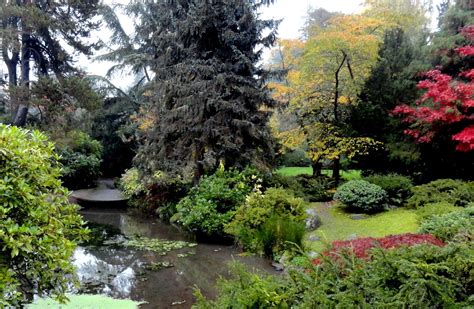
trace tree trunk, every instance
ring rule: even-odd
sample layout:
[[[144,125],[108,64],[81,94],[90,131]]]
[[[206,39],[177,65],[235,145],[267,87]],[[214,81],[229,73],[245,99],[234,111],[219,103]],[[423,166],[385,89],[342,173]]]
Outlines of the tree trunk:
[[[13,119],[12,124],[15,126],[22,127],[26,125],[26,123],[28,112],[28,107],[22,104],[20,104],[17,110]]]
[[[312,168],[312,174],[314,177],[318,177],[322,175],[322,162],[321,164],[320,160],[316,160],[318,161],[313,161],[311,162]]]
[[[198,145],[195,146],[194,161],[195,166],[194,171],[193,180],[193,184],[196,185],[198,184],[200,179],[204,174],[204,170],[202,162],[204,154],[204,150],[202,146]]]
[[[333,166],[332,177],[334,178],[336,186],[339,184],[340,180],[340,158],[337,158],[333,160]]]
[[[19,55],[17,52],[13,52],[11,58],[8,57],[8,52],[6,48],[7,47],[3,47],[2,52],[3,59],[8,71],[8,86],[10,90],[10,115],[13,119],[17,110],[18,106],[18,100],[11,90],[17,85],[18,79],[17,72],[17,68],[19,61]]]
[[[29,45],[30,35],[25,32],[22,36],[21,64],[21,83],[20,87],[26,88],[24,89],[29,91],[30,77],[30,55]],[[27,118],[28,112],[28,105],[24,103],[28,100],[28,96],[23,93],[23,88],[21,91],[21,97],[15,99],[19,99],[12,121],[13,125],[21,127],[25,126]]]

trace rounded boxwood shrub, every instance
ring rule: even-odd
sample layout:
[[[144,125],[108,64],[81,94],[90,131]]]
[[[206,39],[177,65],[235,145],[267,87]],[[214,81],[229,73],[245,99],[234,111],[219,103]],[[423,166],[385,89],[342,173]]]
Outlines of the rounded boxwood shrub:
[[[57,299],[65,301],[65,293],[70,287],[75,271],[70,262],[77,242],[84,238],[83,222],[75,206],[68,203],[68,191],[62,187],[59,179],[61,171],[54,145],[39,131],[29,131],[0,124],[0,293],[0,307],[22,308],[24,303],[32,300],[33,293],[39,296],[52,296]]]
[[[341,185],[337,190],[333,198],[351,208],[365,212],[372,212],[382,210],[385,206],[387,199],[387,193],[381,187],[363,180],[353,180]]]
[[[406,201],[412,194],[412,189],[413,185],[411,179],[405,176],[400,175],[396,174],[389,174],[385,175],[375,175],[369,176],[363,179],[371,183],[379,186],[386,191],[389,199],[389,204],[396,206],[402,206]]]

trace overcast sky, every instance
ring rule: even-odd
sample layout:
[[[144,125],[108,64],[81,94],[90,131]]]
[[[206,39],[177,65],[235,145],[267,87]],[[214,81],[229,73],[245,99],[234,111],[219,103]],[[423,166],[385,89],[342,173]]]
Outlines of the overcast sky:
[[[280,38],[290,39],[300,37],[300,29],[302,29],[307,13],[310,8],[323,8],[329,11],[348,13],[356,13],[360,11],[363,0],[276,0],[274,4],[262,10],[262,18],[267,19],[282,19],[278,32]],[[100,75],[105,75],[110,64],[93,62],[89,63],[84,57],[80,62],[81,66],[91,74]],[[121,76],[114,76],[113,82],[123,87],[132,82],[134,78],[121,73]],[[117,3],[126,4],[129,0],[104,0],[104,2],[110,4]]]
[[[348,13],[356,13],[361,12],[363,0],[276,0],[275,4],[265,8],[262,11],[262,18],[267,19],[275,18],[283,20],[279,28],[279,37],[287,39],[300,37],[300,31],[304,25],[305,17],[309,8],[323,8],[329,11]],[[84,69],[90,74],[101,75],[105,75],[111,64],[104,63],[92,62],[84,57],[81,57],[78,62],[79,66]],[[114,83],[118,84],[122,87],[126,87],[129,83],[133,81],[132,77],[123,74],[122,76],[116,76],[113,80]],[[126,4],[130,0],[104,0],[105,3],[110,4],[117,3]],[[102,39],[106,39],[106,31],[101,31],[100,35]],[[435,6],[441,0],[434,0]],[[126,23],[130,27],[131,23]],[[134,29],[126,29],[131,31]]]
[[[279,28],[279,34],[280,38],[298,38],[300,35],[299,31],[303,26],[309,8],[323,8],[330,12],[356,13],[361,11],[362,0],[276,0],[276,3],[264,9],[262,17],[266,18],[283,19],[283,20]]]

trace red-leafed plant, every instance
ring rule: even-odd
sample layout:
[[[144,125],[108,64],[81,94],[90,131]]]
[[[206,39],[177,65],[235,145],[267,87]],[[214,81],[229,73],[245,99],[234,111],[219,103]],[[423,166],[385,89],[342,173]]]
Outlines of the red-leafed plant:
[[[454,77],[443,73],[439,70],[432,70],[425,73],[426,79],[418,83],[418,88],[427,90],[416,103],[416,106],[400,105],[393,110],[393,114],[402,116],[404,121],[411,124],[410,129],[405,130],[405,133],[413,137],[420,143],[428,143],[442,129],[455,124],[462,127],[460,131],[452,136],[452,139],[458,143],[456,149],[465,152],[474,150],[474,102],[473,98],[474,92],[474,69],[469,69]],[[474,55],[474,46],[471,44],[454,50],[462,57],[470,57]],[[474,42],[474,24],[463,28],[461,32],[468,41]]]
[[[374,238],[370,237],[364,238],[359,238],[354,240],[342,241],[333,241],[331,249],[322,253],[323,256],[327,256],[337,258],[342,251],[347,250],[358,258],[367,259],[369,258],[369,250],[375,247],[379,247],[385,249],[391,249],[403,246],[412,246],[422,244],[429,244],[441,247],[445,245],[445,243],[430,234],[415,234],[407,233],[409,234],[391,235],[381,238]],[[318,264],[322,261],[319,257],[318,259],[313,260],[313,264]]]

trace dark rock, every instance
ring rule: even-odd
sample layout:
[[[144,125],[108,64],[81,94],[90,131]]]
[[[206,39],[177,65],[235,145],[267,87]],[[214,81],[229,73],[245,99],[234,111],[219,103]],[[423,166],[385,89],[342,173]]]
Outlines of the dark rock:
[[[362,220],[367,218],[368,217],[364,214],[354,214],[350,216],[351,219],[356,220]]]
[[[311,258],[316,258],[318,255],[318,253],[314,251],[312,251],[308,253],[308,256]]]
[[[271,264],[275,269],[277,271],[282,271],[284,270],[284,266],[281,263],[273,262]]]
[[[357,234],[353,233],[355,234],[350,234],[347,238],[347,240],[354,240],[358,238]]]
[[[305,211],[307,215],[307,217],[305,221],[305,224],[306,230],[311,231],[313,231],[320,227],[322,223],[320,218],[318,215],[316,210],[311,208]]]

